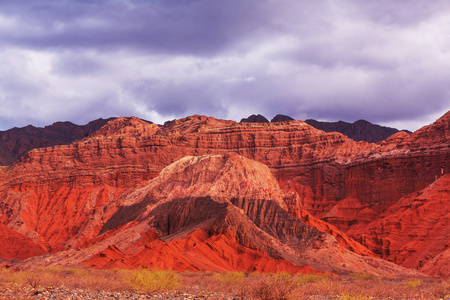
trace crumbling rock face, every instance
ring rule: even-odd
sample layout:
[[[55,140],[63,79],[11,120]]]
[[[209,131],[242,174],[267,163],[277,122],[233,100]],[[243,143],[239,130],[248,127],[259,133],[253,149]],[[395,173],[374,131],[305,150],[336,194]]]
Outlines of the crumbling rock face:
[[[40,255],[46,253],[45,249],[43,249],[38,245],[37,245],[29,238],[5,226],[0,224],[0,257],[6,259],[23,259],[27,258],[31,256],[35,256]]]
[[[450,273],[448,269],[440,268],[450,263],[447,249],[450,247],[450,208],[448,204],[450,197],[450,173],[443,176],[423,190],[413,193],[402,198],[382,214],[380,218],[370,223],[364,231],[360,230],[361,242],[384,258],[406,267],[422,270],[427,273],[448,277]]]
[[[164,269],[170,269],[180,271],[208,271],[213,270],[222,272],[229,271],[268,272],[279,272],[283,271],[293,273],[322,273],[308,266],[298,266],[288,261],[279,259],[274,259],[269,257],[263,253],[241,246],[226,234],[215,235],[211,236],[200,228],[183,239],[174,240],[166,242],[156,237],[147,243],[144,248],[135,253],[125,252],[118,248],[110,245],[106,250],[102,251],[83,263],[84,266],[99,268],[136,268],[145,266],[149,268]]]

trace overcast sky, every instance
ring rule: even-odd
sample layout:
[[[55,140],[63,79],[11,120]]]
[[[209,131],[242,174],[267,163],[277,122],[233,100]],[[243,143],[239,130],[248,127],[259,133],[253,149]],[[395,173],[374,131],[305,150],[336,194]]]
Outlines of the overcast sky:
[[[270,119],[279,112],[301,120],[309,118],[320,120],[353,122],[360,119],[401,129],[415,130],[434,121],[450,109],[450,1],[446,0],[327,0],[117,0],[57,0],[1,0],[0,8],[0,130],[29,125],[42,126],[66,120],[82,125],[94,119],[115,116],[135,116],[158,123],[195,114],[235,120],[259,113]]]

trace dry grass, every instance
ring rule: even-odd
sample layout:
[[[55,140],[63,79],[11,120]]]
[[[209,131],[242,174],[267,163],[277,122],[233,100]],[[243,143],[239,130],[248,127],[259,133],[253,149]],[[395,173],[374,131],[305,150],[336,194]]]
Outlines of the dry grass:
[[[125,270],[121,271],[123,278],[126,282],[130,284],[133,289],[139,291],[152,293],[157,291],[174,290],[178,290],[180,287],[180,281],[178,273],[168,270]]]
[[[227,272],[225,273],[215,273],[213,276],[219,280],[221,282],[225,284],[236,285],[241,284],[246,276],[247,275],[243,272]]]
[[[51,288],[57,286],[62,286],[97,291],[135,291],[147,293],[158,293],[162,291],[184,291],[199,294],[214,293],[222,293],[231,295],[239,299],[311,299],[318,296],[324,296],[328,299],[347,299],[352,300],[376,298],[381,299],[450,299],[450,281],[419,278],[408,278],[402,279],[382,278],[367,274],[356,274],[352,276],[342,277],[319,275],[294,275],[286,273],[270,274],[236,272],[220,273],[181,272],[153,270],[101,270],[77,268],[46,268],[40,269],[19,271],[7,270],[0,270],[0,289],[6,286],[41,288]]]
[[[406,283],[406,287],[411,290],[412,290],[416,289],[422,285],[423,281],[422,279],[418,278],[409,278]]]
[[[38,268],[33,270],[13,271],[15,270],[2,270],[0,273],[0,284],[10,283],[16,286],[31,286],[32,288],[45,287],[65,286],[67,287],[94,290],[127,290],[132,288],[131,283],[122,273],[122,271],[115,270],[105,271],[91,269],[75,268]]]

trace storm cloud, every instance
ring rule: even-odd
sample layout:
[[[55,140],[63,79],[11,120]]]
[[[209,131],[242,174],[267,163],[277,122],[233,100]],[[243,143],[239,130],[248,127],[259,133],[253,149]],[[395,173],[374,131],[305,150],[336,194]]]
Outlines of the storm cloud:
[[[409,0],[403,1],[359,1],[227,0],[223,1],[193,0],[164,1],[160,0],[42,1],[0,1],[0,130],[30,124],[41,126],[60,120],[67,120],[80,124],[102,117],[134,115],[158,123],[195,114],[238,120],[256,112],[270,118],[279,113],[302,119],[312,118],[329,121],[365,119],[375,123],[413,130],[430,123],[450,109],[450,33],[450,5],[448,1]]]

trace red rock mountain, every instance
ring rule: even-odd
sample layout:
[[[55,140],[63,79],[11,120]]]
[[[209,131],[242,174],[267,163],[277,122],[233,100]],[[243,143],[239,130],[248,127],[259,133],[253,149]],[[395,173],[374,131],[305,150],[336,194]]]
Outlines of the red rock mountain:
[[[450,258],[447,253],[450,246],[450,214],[448,209],[450,197],[450,174],[446,174],[421,191],[415,192],[403,197],[399,201],[384,212],[378,219],[373,221],[364,229],[363,238],[363,243],[387,259],[407,267],[421,270],[425,272],[439,275],[450,276],[449,268],[443,269],[442,267],[450,266]]]
[[[287,205],[298,202],[298,194],[283,191],[268,167],[262,164],[235,154],[219,155],[187,156],[164,168],[157,177],[138,188],[132,188],[110,202],[99,207],[88,220],[84,221],[84,226],[91,229],[66,246],[79,251],[63,251],[50,257],[34,258],[25,262],[25,266],[30,264],[44,266],[76,264],[100,268],[127,268],[146,267],[169,268],[177,270],[208,271],[281,271],[314,273],[326,271],[353,272],[368,272],[381,275],[410,275],[415,274],[396,265],[371,256],[362,256],[342,247],[338,240],[330,234],[321,231],[289,213]],[[106,222],[99,223],[95,215],[98,211],[109,216]],[[310,223],[314,223],[314,217],[310,216]],[[83,238],[84,245],[77,244]]]
[[[395,206],[413,193],[436,186],[448,191],[448,184],[432,184],[450,171],[450,149],[449,139],[450,112],[434,123],[412,134],[401,132],[378,144],[354,141],[339,133],[326,133],[299,121],[268,123],[239,123],[200,116],[193,116],[159,126],[134,118],[117,118],[86,138],[71,144],[32,150],[14,164],[0,171],[0,223],[15,234],[17,238],[10,238],[11,248],[26,242],[35,249],[28,256],[46,252],[53,253],[50,263],[83,263],[91,266],[110,267],[122,260],[129,266],[150,265],[155,262],[145,261],[136,251],[154,255],[163,248],[173,249],[171,264],[207,270],[191,259],[205,249],[192,246],[208,244],[208,249],[229,249],[230,259],[233,251],[261,258],[267,270],[285,264],[286,270],[308,265],[320,270],[358,271],[355,266],[359,265],[373,273],[404,272],[370,256],[371,252],[358,242],[362,243],[384,258],[403,263],[390,254],[404,247],[401,241],[386,252],[385,241],[397,236],[376,223],[400,212]],[[445,241],[438,240],[430,258],[424,260],[422,247],[410,247],[407,266],[417,268],[429,274],[448,276],[441,263],[448,255]],[[266,165],[271,172],[257,172],[260,180],[235,177],[240,164],[246,166],[242,172],[251,173],[262,168],[253,160]],[[219,193],[222,185],[240,193],[245,191],[254,196],[233,198]],[[219,175],[228,161],[246,160],[229,169],[226,185]],[[427,233],[434,221],[439,222],[437,214],[431,214],[420,230]],[[208,264],[218,271],[224,262],[213,258]],[[318,262],[316,255],[322,250],[330,254],[328,258]],[[46,263],[38,257],[28,259],[27,263]],[[189,161],[189,165],[201,166],[199,170],[180,167]],[[164,174],[174,174],[168,182],[164,181]],[[197,157],[211,154],[205,162]],[[346,258],[338,266],[337,256]],[[204,169],[213,172],[207,176],[202,173]],[[129,247],[137,247],[134,252],[128,252]],[[238,159],[228,153],[239,153]],[[306,249],[301,254],[295,249]],[[212,217],[210,211],[218,211]],[[367,264],[381,268],[369,268]],[[171,168],[179,171],[170,173]]]

